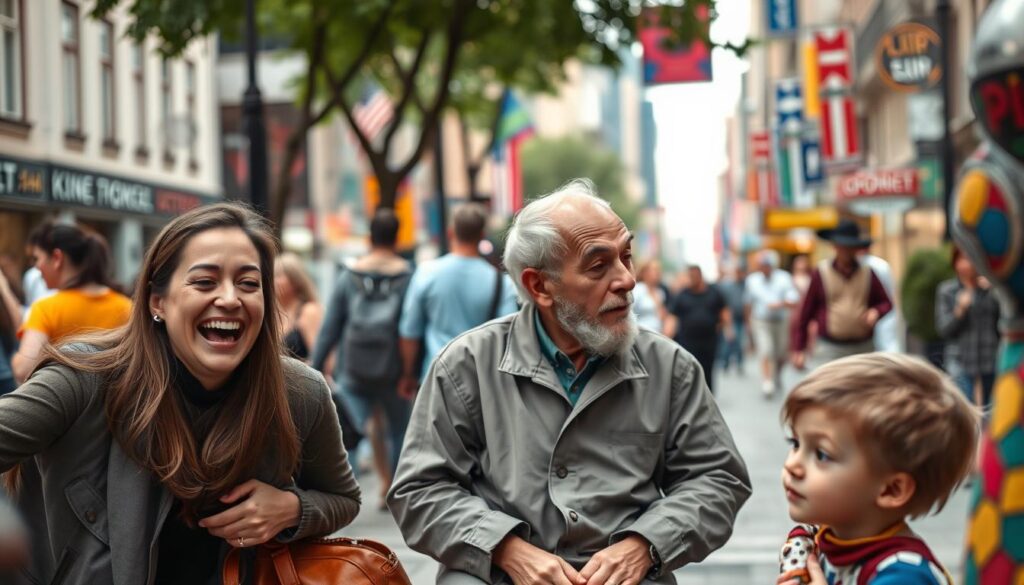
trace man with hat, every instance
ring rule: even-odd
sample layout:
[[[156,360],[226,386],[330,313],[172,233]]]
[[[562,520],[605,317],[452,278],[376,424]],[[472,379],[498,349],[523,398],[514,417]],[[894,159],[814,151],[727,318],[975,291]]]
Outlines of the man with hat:
[[[820,355],[827,361],[855,354],[874,351],[873,332],[878,320],[892,310],[892,303],[881,281],[868,266],[857,259],[857,251],[871,245],[871,239],[862,236],[858,225],[852,220],[842,219],[835,229],[820,230],[817,236],[832,243],[835,250],[835,259],[821,261],[814,271],[793,332],[793,363],[798,368],[804,368],[809,325],[813,320],[818,326]]]

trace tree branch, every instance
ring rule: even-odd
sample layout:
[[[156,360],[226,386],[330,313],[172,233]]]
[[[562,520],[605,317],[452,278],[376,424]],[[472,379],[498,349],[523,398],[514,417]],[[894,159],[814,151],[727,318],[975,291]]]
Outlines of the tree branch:
[[[448,27],[445,58],[438,80],[438,88],[433,101],[424,119],[424,127],[417,145],[414,151],[404,165],[400,167],[398,173],[400,177],[405,177],[410,173],[422,156],[431,140],[439,122],[440,113],[447,102],[449,91],[449,86],[462,45],[466,15],[469,13],[470,6],[468,0],[461,0],[453,11],[452,17]]]
[[[337,103],[344,113],[355,136],[373,165],[374,153],[372,143],[355,121],[351,108],[345,100],[344,93],[347,87],[356,76],[369,56],[375,43],[385,29],[390,14],[395,5],[393,0],[386,7],[379,18],[374,24],[366,41],[358,54],[340,78],[336,77],[329,66],[322,67],[333,95],[333,102]]]
[[[404,78],[406,74],[394,51],[390,51],[388,55],[390,59],[398,77]],[[411,101],[421,113],[426,113],[426,107],[421,98],[417,90],[414,85],[411,95]]]
[[[404,119],[406,109],[412,96],[416,91],[416,78],[422,65],[431,34],[425,30],[416,51],[413,62],[408,70],[403,72],[395,52],[390,50],[390,56],[401,77],[402,97],[396,106],[392,121],[384,137],[383,148],[384,152],[388,152],[395,135]]]

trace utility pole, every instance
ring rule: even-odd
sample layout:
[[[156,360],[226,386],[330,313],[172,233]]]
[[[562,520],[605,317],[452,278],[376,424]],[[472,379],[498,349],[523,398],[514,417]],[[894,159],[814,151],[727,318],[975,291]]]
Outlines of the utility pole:
[[[255,0],[246,0],[246,53],[248,69],[248,87],[244,93],[243,106],[243,127],[248,138],[249,184],[250,202],[256,210],[265,216],[269,216],[268,193],[268,159],[261,93],[257,85],[256,64],[259,41],[255,13]]]
[[[942,202],[944,209],[945,224],[944,231],[944,241],[951,242],[951,228],[952,224],[951,209],[951,203],[954,178],[954,155],[952,139],[950,132],[951,98],[951,83],[952,75],[949,56],[951,46],[950,29],[950,20],[951,8],[949,0],[937,0],[936,9],[937,31],[941,41],[940,62],[942,73],[941,81],[943,132],[940,144],[940,153],[943,172],[943,183]]]

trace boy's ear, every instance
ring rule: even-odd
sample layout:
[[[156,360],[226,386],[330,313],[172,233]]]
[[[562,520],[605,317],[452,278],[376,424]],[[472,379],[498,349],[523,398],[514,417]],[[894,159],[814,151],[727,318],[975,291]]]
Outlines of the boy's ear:
[[[886,478],[881,490],[876,499],[876,504],[881,508],[888,510],[897,510],[907,505],[913,497],[916,492],[916,482],[912,476],[905,472],[899,472],[890,475]]]

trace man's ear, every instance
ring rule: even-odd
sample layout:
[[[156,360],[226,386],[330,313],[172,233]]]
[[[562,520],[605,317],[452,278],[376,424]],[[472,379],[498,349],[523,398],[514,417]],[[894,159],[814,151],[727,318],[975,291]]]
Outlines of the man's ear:
[[[911,500],[916,492],[916,482],[912,476],[905,472],[897,472],[887,476],[876,499],[876,504],[881,508],[888,510],[897,510],[906,506]]]
[[[521,283],[529,294],[533,301],[537,306],[546,308],[552,306],[554,298],[551,289],[551,279],[543,272],[534,268],[527,268],[523,270],[521,277]]]
[[[49,255],[51,262],[59,269],[63,267],[63,263],[65,259],[65,255],[63,251],[59,248],[55,248]]]

